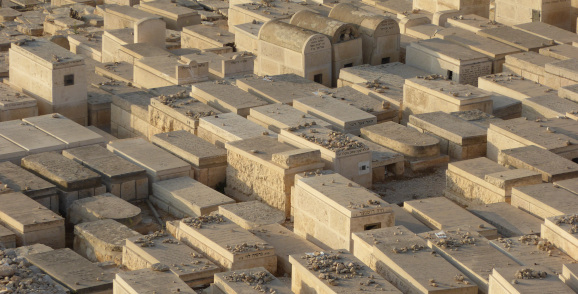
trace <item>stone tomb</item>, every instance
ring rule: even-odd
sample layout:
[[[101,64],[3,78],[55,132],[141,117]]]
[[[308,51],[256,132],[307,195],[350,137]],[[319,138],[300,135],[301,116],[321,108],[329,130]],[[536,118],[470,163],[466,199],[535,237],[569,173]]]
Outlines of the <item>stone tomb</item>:
[[[521,265],[532,267],[538,265],[545,268],[549,275],[559,275],[563,270],[563,264],[574,263],[576,262],[570,257],[555,246],[549,241],[549,240],[533,235],[526,235],[508,239],[504,238],[500,238],[490,241],[490,244],[495,248]]]
[[[297,128],[306,124],[312,124],[314,123],[320,126],[326,127],[330,127],[330,123],[311,115],[285,104],[278,103],[252,108],[250,110],[250,115],[246,117],[248,120],[256,123],[276,133],[280,133],[282,129]]]
[[[45,273],[74,293],[107,294],[112,293],[112,280],[115,276],[106,273],[98,266],[87,260],[75,252],[68,248],[54,250],[28,255],[26,258],[31,264],[36,266]]]
[[[513,187],[538,184],[542,183],[541,173],[524,169],[509,169],[482,156],[481,158],[459,161],[448,164],[448,168],[446,171],[446,185],[445,196],[465,205],[478,204],[485,204],[503,202],[510,203],[511,195]]]
[[[227,150],[217,147],[198,137],[184,130],[170,132],[155,135],[150,138],[152,143],[175,155],[190,164],[194,173],[194,179],[212,188],[214,188],[224,183],[226,177],[227,157]]]
[[[403,175],[405,170],[405,163],[404,156],[400,153],[394,151],[371,141],[349,134],[346,135],[352,140],[355,140],[365,145],[370,149],[372,160],[371,164],[372,172],[372,182],[377,182],[384,181],[387,175],[391,173],[397,176]]]
[[[67,149],[81,146],[104,143],[104,138],[98,134],[59,114],[53,112],[53,114],[31,117],[23,119],[23,122],[27,123],[64,142]]]
[[[352,254],[343,250],[336,251],[320,252],[308,252],[304,254],[296,254],[289,257],[292,267],[291,290],[295,293],[309,293],[307,292],[332,294],[343,293],[353,293],[357,294],[366,292],[379,293],[385,292],[390,293],[403,293],[385,279],[377,274],[373,269],[366,267],[362,261]]]
[[[96,221],[81,223],[74,226],[74,250],[81,255],[93,262],[113,262],[117,265],[122,265],[122,248],[125,243],[125,239],[142,235],[124,225],[111,219],[105,219]]]
[[[200,117],[215,115],[221,113],[218,110],[195,99],[189,97],[185,93],[177,95],[162,95],[158,97],[151,98],[148,113],[148,122],[150,125],[148,137],[152,138],[154,134],[169,132],[180,130],[184,130],[190,133],[197,135],[197,129]]]
[[[437,166],[446,164],[449,160],[449,156],[440,154],[440,141],[434,137],[421,133],[414,129],[392,122],[385,122],[377,125],[361,128],[361,137],[368,140],[404,155],[405,165],[409,167],[414,171],[422,170]]]
[[[182,48],[209,49],[213,48],[232,47],[235,41],[235,35],[220,27],[209,22],[205,24],[200,24],[183,27],[181,34],[181,44]]]
[[[222,112],[232,112],[244,117],[248,117],[250,108],[266,105],[269,103],[262,100],[257,97],[238,88],[226,82],[219,82],[212,81],[208,82],[193,84],[190,96],[208,105],[217,109]]]
[[[541,219],[543,219],[564,214],[569,214],[578,211],[578,195],[550,183],[545,183],[541,184],[513,188],[512,192],[511,205],[519,208],[532,214]]]
[[[209,62],[199,62],[183,57],[167,54],[158,56],[146,57],[136,60],[134,66],[134,84],[147,89],[166,86],[177,85],[184,85],[201,82],[208,81],[209,71]]]
[[[65,220],[61,217],[33,200],[24,194],[15,192],[15,193],[0,194],[0,203],[3,203],[0,207],[0,224],[6,227],[16,234],[16,246],[25,246],[40,243],[55,248],[62,248],[66,245],[64,237],[65,231],[64,224]]]
[[[520,76],[514,73],[499,73],[497,74],[487,75],[478,78],[478,87],[483,90],[496,93],[502,95],[521,101],[531,97],[542,96],[554,90],[543,85]]]
[[[193,178],[191,166],[186,162],[164,150],[141,138],[136,138],[132,139],[127,139],[108,142],[107,149],[119,156],[145,169],[148,177],[149,191],[152,190],[152,185],[154,182],[181,177],[186,176]]]
[[[289,256],[295,254],[303,254],[313,252],[321,252],[323,249],[304,239],[282,225],[276,223],[274,224],[264,225],[250,231],[255,235],[274,247],[277,257],[277,275],[288,274],[290,275],[292,271],[292,266],[289,260]]]
[[[276,273],[277,263],[277,258],[275,254],[275,249],[264,241],[219,214],[208,216],[203,216],[195,218],[187,218],[180,221],[175,229],[175,237],[180,241],[190,246],[194,249],[225,270],[236,270],[247,269],[261,266],[272,273]]]
[[[5,121],[19,119],[36,116],[38,115],[38,109],[36,100],[27,95],[22,94],[14,89],[10,88],[10,86],[6,84],[0,83],[0,121]]]
[[[421,132],[434,136],[440,140],[440,151],[444,154],[448,154],[451,158],[461,160],[486,156],[487,137],[486,130],[464,120],[450,114],[440,111],[436,112],[426,113],[410,115],[409,119],[408,126],[416,129]]]
[[[542,224],[541,236],[551,242],[557,247],[574,259],[578,259],[578,242],[577,233],[578,215],[575,214],[576,210],[575,208],[571,214],[558,215],[546,218],[544,224]]]
[[[321,151],[321,158],[325,164],[325,168],[332,170],[353,181],[367,188],[371,187],[372,181],[371,165],[372,155],[368,147],[354,139],[347,134],[336,132],[324,127],[319,126],[315,123],[309,124],[307,123],[300,127],[281,130],[279,141],[285,143],[301,148],[317,149]]]
[[[0,226],[0,248],[16,248],[16,235],[11,231],[5,227],[1,225]]]
[[[498,163],[499,163],[505,166],[531,170],[540,173],[544,182],[551,182],[574,178],[578,177],[578,164],[572,161],[536,146],[530,145],[530,146],[515,148],[513,149],[501,150],[498,156]]]
[[[481,293],[488,293],[489,276],[493,268],[498,267],[505,267],[518,264],[511,259],[492,246],[487,239],[474,230],[461,226],[463,227],[455,227],[450,230],[443,230],[447,238],[440,238],[435,234],[430,232],[419,234],[419,236],[427,240],[427,245],[458,269],[467,277],[477,284]]]
[[[324,164],[321,159],[321,151],[310,148],[296,148],[288,144],[280,142],[273,138],[264,136],[227,143],[226,147],[228,151],[227,160],[228,162],[225,193],[238,201],[259,200],[283,212],[285,216],[289,216],[291,211],[291,188],[294,184],[296,174],[304,172],[310,172],[323,168]]]
[[[21,166],[56,185],[59,201],[59,210],[62,215],[67,215],[69,207],[74,201],[88,197],[102,194],[106,192],[105,186],[101,184],[101,179],[100,175],[72,160],[67,158],[56,152],[47,152],[39,154],[30,155],[22,159]]]
[[[317,117],[330,123],[333,129],[337,131],[359,135],[362,127],[373,125],[377,124],[377,117],[374,115],[340,101],[330,96],[326,96],[319,93],[320,96],[315,96],[293,100],[293,107],[299,110]]]
[[[394,216],[390,207],[377,195],[338,174],[326,174],[322,175],[300,177],[296,182],[292,192],[292,205],[294,220],[294,232],[298,235],[321,247],[328,247],[334,249],[345,249],[349,250],[354,246],[350,236],[355,232],[364,231],[393,226],[394,222]]]
[[[372,94],[362,92],[349,86],[345,86],[333,89],[321,90],[318,93],[324,97],[331,97],[339,101],[345,102],[349,105],[354,107],[376,117],[377,119],[377,123],[381,123],[387,121],[399,122],[399,109],[396,105],[377,97],[370,96]]]
[[[10,162],[2,162],[0,165],[0,183],[4,184],[11,190],[15,192],[20,192],[24,194],[56,213],[59,213],[59,201],[56,186],[26,170]]]
[[[493,103],[490,92],[475,87],[471,85],[464,85],[449,81],[438,76],[429,76],[406,79],[403,90],[402,121],[407,122],[410,115],[438,111],[449,113],[452,112],[477,109],[492,115]]]
[[[51,151],[61,150],[66,148],[66,143],[65,143],[37,128],[19,120],[13,120],[0,123],[0,136],[9,141],[2,144],[7,146],[8,150],[2,153],[8,153],[6,159],[13,160],[19,156],[21,157],[25,155]],[[12,146],[9,142],[10,142],[18,146]]]
[[[550,39],[543,38],[533,34],[507,26],[503,26],[496,28],[489,28],[483,29],[477,32],[477,34],[506,44],[525,51],[531,51],[538,52],[540,48],[546,47],[554,45],[554,41]]]
[[[460,226],[474,232],[478,232],[483,236],[489,239],[494,239],[498,237],[497,229],[493,226],[481,219],[444,197],[436,197],[418,200],[405,201],[403,207],[415,217],[427,225],[434,230],[446,230]]]
[[[562,273],[559,277],[563,282],[576,292],[578,292],[578,264],[564,264],[563,267]]]
[[[177,241],[174,237],[168,235],[162,232],[155,232],[155,233],[143,236],[128,238],[123,248],[123,265],[132,271],[147,268],[154,268],[165,265],[168,271],[180,278],[184,282],[191,287],[207,284],[213,281],[213,274],[220,272],[220,268],[186,245]]]
[[[172,293],[176,292],[184,294],[196,294],[196,292],[187,286],[187,284],[170,272],[161,272],[148,269],[142,269],[117,273],[113,281],[113,294],[132,294],[157,293],[162,293],[165,291]]]
[[[141,209],[114,195],[109,193],[81,199],[73,202],[68,211],[68,221],[74,225],[81,223],[96,221],[103,219],[111,219],[129,227],[133,228],[139,224],[142,218],[141,213]]]
[[[500,235],[508,238],[513,237],[539,234],[542,221],[538,218],[507,203],[502,202],[496,203],[475,206],[468,208],[470,212],[497,228],[498,232]]]
[[[150,103],[149,99],[155,96],[141,89],[135,88],[119,82],[115,82],[111,85],[107,85],[99,86],[100,89],[112,94],[111,115],[111,134],[120,139],[135,137],[143,137],[147,138],[149,133],[149,113],[148,108]]]
[[[286,218],[284,213],[265,204],[259,201],[249,201],[243,202],[228,204],[219,206],[219,214],[220,214],[247,230],[255,229],[272,224],[280,224],[284,222]]]
[[[527,265],[525,266],[520,266],[498,267],[493,269],[489,281],[489,293],[504,293],[511,294],[534,293],[556,293],[565,294],[575,293],[572,289],[563,283],[556,274],[547,273],[545,266]],[[542,272],[546,272],[547,276],[541,277],[521,278],[519,275],[520,271],[524,271],[527,275],[538,274]]]
[[[237,294],[259,292],[265,293],[288,294],[293,293],[285,284],[270,273],[263,267],[257,267],[250,269],[246,269],[239,271],[232,271],[215,274],[213,287],[219,288],[214,292],[218,293]]]
[[[262,99],[271,103],[279,103],[292,105],[294,100],[311,96],[317,91],[325,86],[314,82],[303,77],[293,74],[283,74],[274,76],[258,77],[260,76],[243,78],[236,80],[236,86],[241,89]]]
[[[103,182],[106,187],[106,191],[127,201],[148,198],[148,179],[144,169],[114,154],[103,147],[96,145],[88,146],[64,150],[62,155],[79,163],[97,173],[101,176]]]
[[[468,278],[463,276],[461,272],[444,259],[433,253],[433,249],[429,248],[426,241],[402,226],[397,226],[386,228],[353,234],[355,256],[404,293],[462,293],[473,294],[478,293],[478,287]]]
[[[139,8],[144,11],[158,15],[160,15],[166,23],[166,28],[172,30],[180,31],[184,27],[199,24],[201,23],[201,17],[195,10],[185,7],[160,1],[152,1],[140,3]]]
[[[267,129],[242,117],[234,113],[226,113],[217,115],[203,117],[199,119],[198,136],[203,139],[219,147],[224,148],[226,143],[246,139],[265,136],[270,136],[276,138],[276,135],[270,135]]]
[[[180,177],[153,183],[152,194],[149,199],[163,210],[178,218],[203,216],[218,210],[220,205],[235,203],[234,200],[220,193],[189,177]]]

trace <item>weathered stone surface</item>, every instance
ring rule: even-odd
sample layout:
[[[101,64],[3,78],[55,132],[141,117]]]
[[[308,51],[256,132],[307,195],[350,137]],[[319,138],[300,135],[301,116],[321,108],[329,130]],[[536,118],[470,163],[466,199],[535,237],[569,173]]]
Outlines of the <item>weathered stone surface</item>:
[[[257,229],[262,226],[277,223],[283,223],[285,220],[285,216],[283,212],[275,209],[259,201],[250,201],[246,202],[243,202],[231,204],[227,204],[219,206],[219,213],[245,229]]]
[[[80,223],[89,222],[105,219],[111,219],[129,227],[134,227],[140,223],[141,219],[141,209],[135,205],[131,204],[115,195],[108,193],[105,194],[89,197],[75,201],[69,208],[68,219],[69,217],[69,222],[75,225]]]
[[[135,293],[162,293],[166,291],[170,293],[176,292],[186,294],[195,294],[196,292],[187,286],[187,284],[171,273],[155,271],[150,269],[140,269],[131,271],[118,273],[113,280],[113,285],[114,293],[124,294]]]

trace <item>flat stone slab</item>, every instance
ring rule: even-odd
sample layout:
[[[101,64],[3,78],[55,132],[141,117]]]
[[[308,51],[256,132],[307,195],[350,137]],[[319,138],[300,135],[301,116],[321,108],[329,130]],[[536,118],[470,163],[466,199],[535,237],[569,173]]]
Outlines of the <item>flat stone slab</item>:
[[[74,191],[82,189],[98,187],[101,183],[100,175],[72,160],[67,158],[56,152],[47,152],[45,153],[30,155],[22,159],[21,166],[50,181],[55,184],[60,188],[69,191]]]
[[[481,292],[488,293],[489,283],[489,277],[493,268],[498,267],[505,267],[518,264],[514,261],[489,244],[488,240],[474,230],[465,227],[457,228],[443,231],[447,238],[439,238],[435,233],[423,233],[419,235],[427,241],[429,247],[439,254],[477,284]]]
[[[39,197],[56,194],[56,186],[53,184],[14,164],[10,162],[0,162],[0,183],[8,186],[13,192],[20,192],[34,199]]]
[[[406,156],[411,157],[426,157],[439,156],[440,152],[439,140],[431,136],[421,133],[414,129],[392,122],[386,122],[380,124],[362,128],[361,131],[361,137],[369,140],[388,148],[401,153]]]
[[[200,118],[199,123],[199,128],[204,129],[207,133],[207,135],[217,137],[212,140],[208,140],[209,142],[214,141],[216,142],[223,141],[223,146],[224,148],[224,143],[234,141],[262,136],[269,133],[267,129],[240,116],[234,113],[226,113],[217,115]],[[203,137],[204,136],[199,133],[199,137]],[[217,146],[221,146],[221,144],[216,144]]]
[[[481,89],[503,95],[518,100],[522,101],[527,98],[546,94],[554,90],[552,89],[512,73],[500,73],[478,77],[478,87]]]
[[[478,293],[478,286],[445,259],[434,253],[432,249],[428,246],[426,241],[402,226],[393,227],[355,233],[353,234],[354,246],[354,255],[404,293]],[[456,280],[456,275],[465,278],[461,281]]]
[[[112,291],[112,283],[113,275],[107,274],[99,267],[68,248],[33,254],[27,256],[27,260],[67,288],[77,293],[95,293]]]
[[[535,234],[539,234],[540,230],[541,220],[507,203],[503,202],[483,205],[467,208],[470,212],[497,228],[499,234],[505,237],[514,237]]]
[[[30,154],[51,151],[61,150],[66,148],[66,143],[57,139],[41,130],[21,121],[15,120],[13,121],[0,122],[0,136],[15,144],[26,151]]]
[[[297,99],[310,96],[316,91],[323,87],[323,86],[305,78],[292,74],[285,74],[281,75],[278,75],[266,77],[256,77],[244,78],[236,80],[236,86],[241,89],[272,103],[292,104],[294,99]]]
[[[150,99],[150,106],[163,114],[163,115],[152,112],[148,115],[152,125],[164,131],[172,131],[171,126],[172,124],[164,116],[165,115],[181,123],[194,129],[198,126],[199,118],[218,114],[222,112],[214,108],[186,95],[173,95],[173,97],[162,95]]]
[[[559,44],[570,44],[570,45],[574,42],[578,42],[578,36],[577,36],[571,32],[543,22],[529,22],[527,23],[514,25],[513,27],[522,31],[533,34],[540,37],[553,40]]]
[[[578,223],[577,214],[572,213],[562,215],[554,216],[546,218],[544,223],[542,226],[541,236],[551,242],[557,247],[574,259],[578,259],[578,240],[576,232],[576,224]]]
[[[221,205],[218,209],[220,214],[246,229],[255,229],[265,225],[277,223],[279,224],[285,222],[285,214],[281,211],[259,201],[250,201],[244,202]]]
[[[354,107],[377,117],[377,122],[382,122],[388,120],[398,121],[399,117],[399,109],[397,106],[376,97],[371,96],[367,93],[363,93],[349,86],[345,86],[337,88],[317,91],[317,93],[328,98],[330,97]]]
[[[154,183],[152,193],[154,197],[163,203],[168,206],[169,213],[174,209],[176,214],[181,214],[184,216],[198,216],[207,215],[214,211],[218,210],[220,205],[235,203],[234,200],[221,193],[216,191],[197,181],[188,177],[180,177]]]
[[[554,186],[555,185],[566,190],[575,194],[578,195],[578,179],[568,179],[570,180],[566,180],[558,181],[554,182]]]
[[[111,219],[130,227],[133,227],[140,223],[142,217],[140,208],[110,193],[105,193],[105,194],[89,197],[74,201],[69,208],[68,217],[70,223],[75,224],[95,221],[103,219]]]
[[[349,134],[347,135],[353,140],[355,140],[363,144],[370,149],[372,156],[372,168],[389,165],[404,161],[404,156],[401,154],[371,141]]]
[[[103,220],[81,223],[74,226],[74,250],[85,257],[94,262],[99,262],[112,261],[118,265],[121,265],[122,255],[122,248],[126,239],[132,237],[142,235],[124,225],[111,219],[103,219]]]
[[[223,112],[232,112],[245,117],[250,114],[249,113],[250,108],[269,104],[269,103],[228,83],[216,82],[210,81],[212,82],[195,83],[192,87],[191,94],[192,97],[197,99]]]
[[[548,182],[543,184],[533,185],[513,188],[511,205],[517,207],[534,215],[542,219],[554,216],[573,213],[578,211],[578,195],[561,188],[557,188]]]
[[[150,269],[141,269],[125,272],[121,272],[116,275],[113,281],[115,291],[119,289],[120,293],[162,293],[165,291],[172,293],[176,292],[186,294],[196,294],[196,292],[187,286],[188,285],[170,272],[161,272]]]
[[[410,213],[401,207],[395,204],[390,204],[389,206],[392,210],[394,214],[395,222],[395,226],[402,226],[414,233],[417,234],[431,231],[431,229],[416,218]]]
[[[536,51],[540,48],[549,46],[554,45],[554,40],[544,38],[521,30],[517,30],[513,28],[506,26],[497,28],[490,28],[481,30],[477,32],[477,34],[506,44],[519,49],[526,51]]]
[[[465,47],[474,51],[476,51],[492,58],[499,59],[504,57],[505,55],[520,52],[521,50],[497,41],[477,35],[473,32],[457,27],[451,27],[449,28],[445,28],[437,32],[435,36]]]
[[[518,271],[530,270],[535,271],[546,271],[546,267],[531,265],[533,266],[524,266],[498,267],[494,268],[490,277],[490,285],[489,290],[493,293],[571,293],[575,293],[571,288],[566,285],[554,274],[549,274],[545,277],[541,278],[525,279],[516,278]],[[515,279],[515,283],[511,282]]]
[[[513,149],[501,150],[498,156],[498,163],[507,166],[511,166],[535,171],[541,173],[543,182],[550,182],[574,178],[578,177],[578,164],[571,161],[544,149],[531,145],[530,146],[515,148]]]
[[[512,238],[499,238],[495,240],[491,240],[490,243],[493,247],[499,250],[504,254],[514,260],[519,264],[531,267],[538,265],[547,268],[548,274],[556,276],[562,272],[564,264],[575,263],[574,259],[570,257],[555,246],[549,241],[535,235],[526,235]]]
[[[0,160],[4,161],[11,160],[15,162],[19,161],[20,159],[28,154],[28,151],[9,140],[3,137],[0,137]]]
[[[215,146],[204,140],[184,130],[181,130],[154,135],[151,139],[152,143],[166,150],[191,164],[196,167],[202,167],[221,164],[226,164],[227,160],[227,154],[226,150]]]
[[[257,267],[250,269],[246,269],[238,271],[233,271],[218,273],[214,275],[214,286],[215,286],[225,293],[235,294],[248,293],[259,291],[263,291],[266,293],[288,294],[293,293],[285,284],[270,273],[263,267]]]
[[[409,123],[426,131],[448,140],[456,143],[462,146],[474,144],[486,143],[486,130],[466,121],[447,113],[438,111],[438,112],[427,113],[411,115],[409,119]]]
[[[168,271],[172,273],[188,285],[192,287],[209,283],[212,281],[213,275],[221,271],[219,267],[188,246],[180,242],[173,237],[162,232],[155,232],[155,233],[143,236],[128,238],[123,249],[123,265],[132,270],[136,270],[144,268],[150,268],[159,263],[168,267]]]
[[[141,138],[134,138],[132,139],[117,140],[108,143],[107,148],[108,150],[133,163],[145,169],[150,176],[154,178],[180,173],[189,173],[191,166],[186,162],[164,150]]]
[[[404,209],[433,229],[442,230],[446,230],[450,228],[459,226],[466,227],[473,231],[478,232],[485,237],[492,239],[497,237],[497,229],[488,223],[481,219],[444,197],[436,197],[418,200],[404,201]],[[447,213],[449,211],[453,212],[451,214]]]
[[[301,125],[314,123],[319,126],[328,127],[331,125],[330,123],[292,107],[286,104],[271,104],[263,106],[252,108],[251,107],[250,114],[247,118],[279,134],[282,129],[295,128]]]
[[[68,149],[69,148],[87,145],[97,144],[101,144],[105,142],[104,137],[59,114],[49,114],[35,117],[31,117],[23,119],[24,122],[28,123],[54,137],[66,143]]]

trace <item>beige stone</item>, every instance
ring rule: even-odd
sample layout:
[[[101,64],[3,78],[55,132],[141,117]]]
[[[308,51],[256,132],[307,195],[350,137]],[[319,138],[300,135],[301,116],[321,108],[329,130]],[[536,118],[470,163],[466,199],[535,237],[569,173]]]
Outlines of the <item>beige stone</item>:
[[[518,266],[494,268],[490,276],[489,289],[492,293],[526,293],[529,291],[550,292],[551,291],[557,293],[572,293],[574,292],[553,274],[548,273],[547,277],[536,279],[515,279],[517,271],[527,270],[528,266]],[[539,266],[531,266],[531,271],[544,271],[546,268]],[[519,281],[515,283],[512,283],[513,280]]]
[[[231,271],[220,273],[214,275],[214,282],[213,286],[217,288],[224,293],[236,294],[245,293],[256,291],[263,291],[272,293],[287,294],[293,293],[283,282],[276,278],[263,267],[254,267],[256,268],[235,271]],[[248,281],[252,277],[258,279],[250,282],[243,280],[246,276]]]
[[[68,219],[69,222],[74,225],[81,223],[95,221],[103,219],[111,219],[129,227],[134,227],[138,225],[142,218],[141,213],[141,209],[110,193],[105,193],[105,194],[89,197],[75,201],[72,204],[69,208]]]
[[[566,159],[547,150],[531,145],[529,146],[511,149],[501,150],[498,156],[498,163],[507,166],[526,169],[538,172],[542,175],[542,180],[545,182],[551,182],[578,177],[578,165],[570,160]]]
[[[118,273],[113,280],[113,293],[118,294],[145,293],[152,291],[162,292],[163,291],[177,291],[184,294],[195,294],[196,292],[187,286],[187,284],[171,273],[154,271],[150,269],[142,269],[131,271]]]
[[[558,188],[550,183],[541,184],[521,187],[512,188],[512,200],[511,205],[519,208],[541,219],[545,219],[549,217],[565,214],[573,213],[578,205],[578,199],[576,199],[576,194],[560,188]]]

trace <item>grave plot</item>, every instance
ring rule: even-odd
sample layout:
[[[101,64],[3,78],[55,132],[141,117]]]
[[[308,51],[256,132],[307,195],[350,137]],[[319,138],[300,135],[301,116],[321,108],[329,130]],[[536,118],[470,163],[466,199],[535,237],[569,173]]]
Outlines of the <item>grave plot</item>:
[[[57,190],[55,185],[14,164],[10,162],[2,162],[0,165],[0,182],[8,186],[6,187],[15,192],[21,192],[44,206],[57,213],[59,212],[59,204]]]
[[[545,182],[551,182],[574,178],[578,177],[578,164],[542,148],[534,146],[528,146],[511,149],[501,150],[498,156],[498,163],[506,166],[510,166],[522,169],[526,169],[538,172],[542,175],[542,180]]]
[[[517,187],[512,190],[512,198],[511,205],[527,212],[541,219],[545,219],[550,217],[575,213],[578,209],[578,195],[575,194],[564,189],[558,188],[556,186],[549,183],[545,183],[536,185]]]
[[[511,205],[503,202],[498,203],[486,204],[467,208],[470,212],[497,228],[499,234],[505,237],[515,237],[539,234],[542,221],[538,218]]]
[[[542,224],[541,236],[554,244],[554,245],[574,259],[578,259],[578,240],[577,236],[578,226],[578,216],[574,214],[565,215],[546,218],[544,224]]]
[[[170,293],[176,292],[184,294],[196,294],[196,292],[187,286],[188,285],[170,272],[165,272],[155,271],[151,269],[140,269],[132,271],[117,273],[113,281],[113,293],[118,294],[152,293],[162,293],[166,291]]]
[[[104,219],[111,219],[132,228],[136,227],[142,219],[140,208],[110,193],[106,193],[104,194],[81,199],[73,202],[68,211],[68,222],[74,225],[81,223],[96,221]]]
[[[541,266],[531,265],[533,266],[515,266],[494,268],[490,276],[489,289],[490,293],[507,293],[511,294],[534,293],[575,293],[571,288],[566,285],[554,274],[547,273],[547,269]]]
[[[213,286],[217,288],[224,293],[233,294],[251,293],[254,292],[269,293],[288,294],[293,293],[285,284],[270,273],[263,267],[258,267],[254,268],[237,271],[231,271],[215,274]]]

